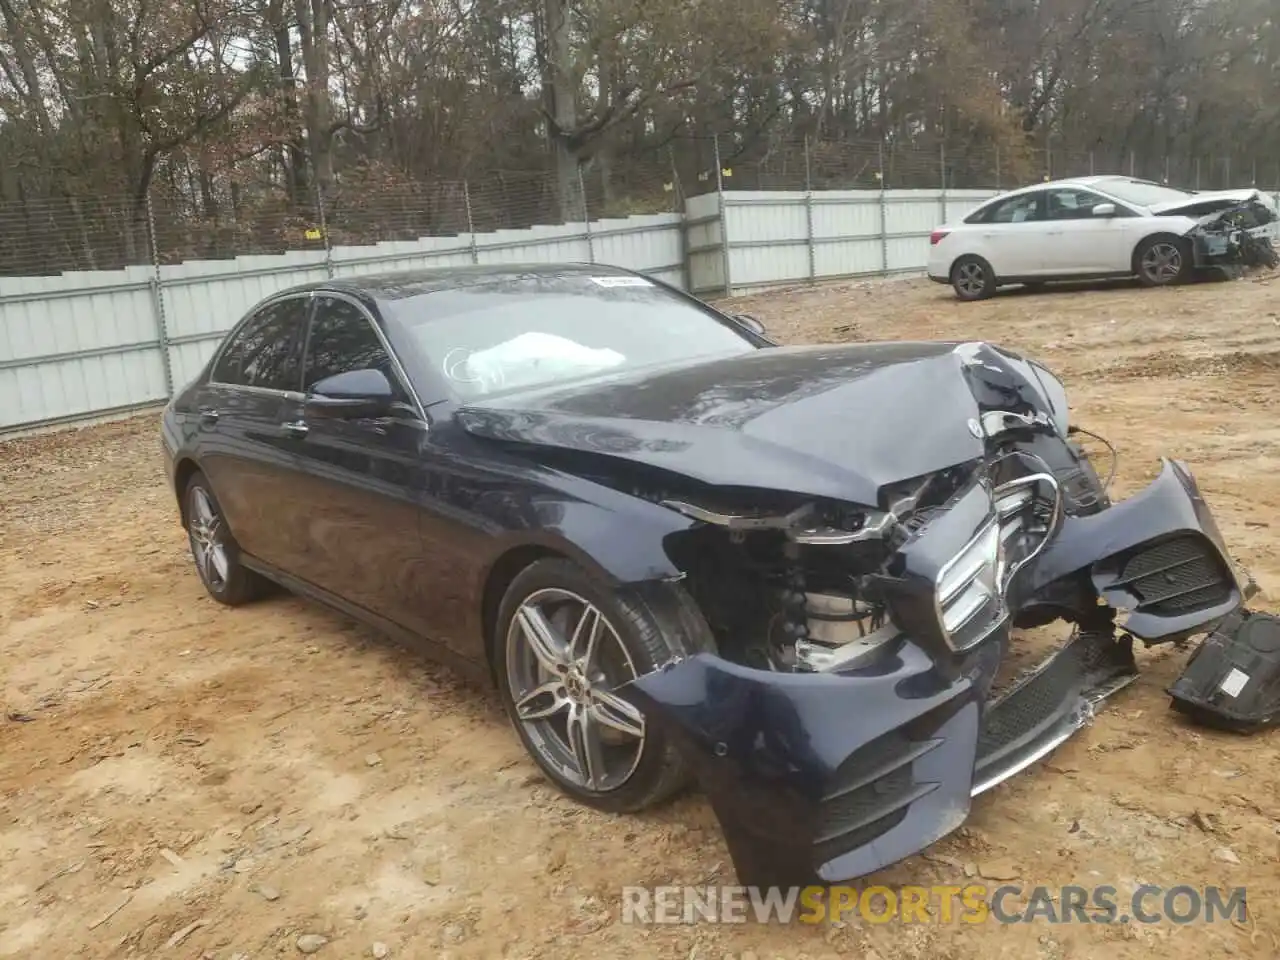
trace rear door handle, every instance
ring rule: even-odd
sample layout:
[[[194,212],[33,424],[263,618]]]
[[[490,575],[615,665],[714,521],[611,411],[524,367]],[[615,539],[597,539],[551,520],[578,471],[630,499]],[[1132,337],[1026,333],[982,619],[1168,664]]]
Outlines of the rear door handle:
[[[283,423],[282,427],[285,432],[294,437],[303,437],[309,432],[309,426],[304,420],[297,420]]]

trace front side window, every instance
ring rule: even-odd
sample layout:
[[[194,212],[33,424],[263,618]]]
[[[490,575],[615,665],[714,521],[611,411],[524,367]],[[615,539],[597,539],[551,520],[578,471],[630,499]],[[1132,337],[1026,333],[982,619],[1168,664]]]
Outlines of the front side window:
[[[377,369],[383,372],[395,386],[398,382],[390,357],[366,315],[354,304],[342,298],[323,296],[317,298],[308,341],[303,382],[304,392],[310,392],[318,382],[337,374],[364,369]]]
[[[1085,219],[1092,217],[1094,206],[1107,202],[1099,195],[1088,191],[1074,188],[1053,189],[1047,193],[1047,218],[1051,220]]]
[[[261,309],[238,329],[223,351],[212,373],[211,381],[222,384],[288,391],[298,389],[301,333],[307,306],[306,298],[291,297],[270,303]]]

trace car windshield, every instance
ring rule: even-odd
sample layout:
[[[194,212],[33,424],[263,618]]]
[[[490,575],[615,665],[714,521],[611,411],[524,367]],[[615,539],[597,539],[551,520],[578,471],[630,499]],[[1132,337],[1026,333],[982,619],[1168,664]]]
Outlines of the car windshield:
[[[758,349],[753,343],[710,309],[687,301],[643,277],[601,274],[512,274],[500,278],[408,296],[384,304],[383,312],[408,366],[434,369],[463,402],[515,391],[704,358],[730,356]]]
[[[1193,195],[1188,191],[1146,181],[1118,178],[1101,182],[1099,187],[1116,198],[1136,205],[1145,206],[1182,201]]]

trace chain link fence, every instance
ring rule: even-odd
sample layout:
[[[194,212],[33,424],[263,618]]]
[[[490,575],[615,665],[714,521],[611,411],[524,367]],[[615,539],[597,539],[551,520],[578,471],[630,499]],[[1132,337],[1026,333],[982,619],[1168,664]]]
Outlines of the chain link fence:
[[[110,270],[132,265],[151,265],[417,239],[681,210],[687,197],[718,190],[1007,189],[1046,179],[1107,173],[1124,174],[1197,190],[1250,186],[1280,189],[1280,158],[1148,155],[1136,150],[1099,146],[1089,150],[1057,150],[1053,146],[1004,148],[992,144],[900,143],[885,141],[788,140],[739,144],[735,137],[683,138],[640,156],[595,156],[564,178],[547,171],[491,171],[471,179],[410,182],[387,171],[369,167],[343,172],[327,183],[290,188],[280,181],[196,180],[175,176],[160,177],[144,195],[133,197],[58,197],[0,203],[0,276],[40,276],[80,270]]]

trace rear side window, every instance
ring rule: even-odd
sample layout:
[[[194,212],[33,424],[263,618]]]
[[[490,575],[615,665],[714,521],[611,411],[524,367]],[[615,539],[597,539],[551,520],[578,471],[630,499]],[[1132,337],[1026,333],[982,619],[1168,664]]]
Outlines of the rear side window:
[[[1036,192],[1028,194],[1023,194],[993,203],[969,218],[968,223],[1016,223],[1036,220],[1040,218],[1039,206],[1042,192]]]
[[[317,297],[308,341],[303,382],[305,391],[310,391],[320,380],[345,372],[364,369],[377,369],[382,371],[395,386],[398,382],[390,357],[366,315],[351,302],[335,297]]]
[[[301,354],[301,336],[308,301],[303,298],[288,298],[268,304],[243,324],[226,346],[212,373],[212,381],[224,384],[290,391],[298,390]]]

